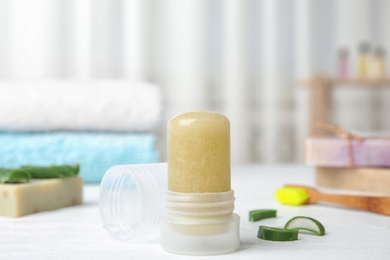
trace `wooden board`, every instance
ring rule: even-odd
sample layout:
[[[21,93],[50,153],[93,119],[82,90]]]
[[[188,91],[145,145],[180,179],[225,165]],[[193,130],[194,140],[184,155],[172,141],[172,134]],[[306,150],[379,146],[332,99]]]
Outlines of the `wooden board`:
[[[342,189],[356,191],[370,192],[383,194],[390,195],[390,168],[346,168],[324,167],[316,167],[316,185],[320,187],[327,188]]]

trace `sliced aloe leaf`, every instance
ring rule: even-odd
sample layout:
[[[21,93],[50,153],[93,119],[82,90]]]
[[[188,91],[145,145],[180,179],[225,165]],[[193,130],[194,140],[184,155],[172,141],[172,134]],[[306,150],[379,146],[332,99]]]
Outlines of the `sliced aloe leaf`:
[[[31,178],[32,177],[30,173],[21,169],[10,169],[0,168],[0,183],[15,183],[28,182]]]
[[[273,209],[261,209],[257,210],[253,210],[249,212],[249,221],[253,222],[268,218],[276,217],[276,213],[277,211]]]
[[[30,173],[33,179],[38,178],[57,178],[74,177],[78,175],[79,171],[79,164],[74,164],[76,165],[61,165],[41,166],[37,166],[25,165],[21,167],[21,169]]]
[[[296,229],[284,229],[272,227],[264,226],[260,226],[259,228],[257,237],[260,239],[272,241],[293,241],[298,239],[298,230]]]
[[[322,236],[325,234],[325,229],[323,225],[317,220],[316,219],[304,216],[296,216],[288,221],[285,226],[284,228],[288,230],[293,229],[309,231],[310,232],[317,235]]]

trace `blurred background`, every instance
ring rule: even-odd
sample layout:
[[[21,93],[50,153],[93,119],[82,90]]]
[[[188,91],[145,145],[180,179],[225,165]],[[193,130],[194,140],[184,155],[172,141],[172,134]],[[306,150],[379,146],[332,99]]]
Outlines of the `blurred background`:
[[[63,80],[92,80],[114,79],[129,81],[151,82],[161,87],[164,98],[164,109],[157,129],[160,146],[160,160],[165,160],[165,124],[171,116],[191,110],[211,110],[225,114],[231,121],[231,146],[232,162],[237,163],[261,162],[268,163],[302,162],[303,158],[303,142],[308,133],[308,121],[309,113],[307,88],[304,81],[317,75],[332,78],[360,78],[366,75],[359,67],[367,55],[376,60],[379,72],[372,73],[383,80],[390,71],[386,65],[390,42],[390,0],[299,0],[293,1],[273,0],[92,0],[0,0],[0,79],[4,81],[17,79],[28,80],[54,79]],[[388,88],[337,88],[332,93],[331,121],[348,129],[373,132],[390,130],[390,92]]]

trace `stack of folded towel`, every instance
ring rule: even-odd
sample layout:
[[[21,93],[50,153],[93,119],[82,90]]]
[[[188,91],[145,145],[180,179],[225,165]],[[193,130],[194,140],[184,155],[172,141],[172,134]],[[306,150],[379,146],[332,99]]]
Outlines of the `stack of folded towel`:
[[[159,158],[156,131],[161,122],[163,109],[161,89],[157,86],[145,83],[108,80],[104,81],[73,82],[65,81],[25,82],[0,82],[0,167],[18,167],[25,164],[40,165],[80,163],[80,176],[87,182],[99,182],[107,169],[115,164],[148,163],[157,162]]]
[[[305,158],[307,164],[316,166],[316,179],[317,185],[321,187],[351,190],[385,194],[390,195],[390,138],[385,136],[361,136],[355,135],[343,129],[332,126],[330,129],[337,130],[338,136],[334,137],[311,137],[306,140],[306,153]]]

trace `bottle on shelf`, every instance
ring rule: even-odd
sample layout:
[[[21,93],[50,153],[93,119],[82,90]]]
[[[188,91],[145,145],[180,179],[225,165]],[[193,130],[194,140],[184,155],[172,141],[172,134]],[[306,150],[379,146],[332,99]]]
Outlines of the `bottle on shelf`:
[[[348,50],[344,47],[341,47],[338,52],[337,77],[341,79],[347,79],[349,76],[349,54]]]
[[[369,69],[371,57],[370,54],[370,47],[368,43],[366,42],[362,42],[359,46],[358,51],[359,49],[358,57],[357,62],[358,60],[357,69],[357,74],[358,78],[362,80],[366,80],[368,78],[369,74]]]
[[[374,54],[370,66],[370,78],[376,80],[384,80],[386,77],[386,54],[384,49],[380,46],[379,46],[375,49]]]

